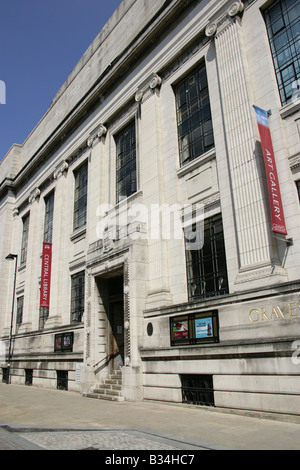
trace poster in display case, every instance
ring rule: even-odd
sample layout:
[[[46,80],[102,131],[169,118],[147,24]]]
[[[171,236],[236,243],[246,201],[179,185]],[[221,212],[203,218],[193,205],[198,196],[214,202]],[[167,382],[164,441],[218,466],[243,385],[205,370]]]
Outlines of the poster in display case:
[[[219,342],[218,311],[208,311],[210,312],[195,313],[187,315],[183,315],[170,318],[170,336],[171,346],[189,345],[209,343],[215,343]]]
[[[56,352],[72,352],[73,348],[73,332],[69,333],[64,333],[55,335],[55,339],[54,350]]]

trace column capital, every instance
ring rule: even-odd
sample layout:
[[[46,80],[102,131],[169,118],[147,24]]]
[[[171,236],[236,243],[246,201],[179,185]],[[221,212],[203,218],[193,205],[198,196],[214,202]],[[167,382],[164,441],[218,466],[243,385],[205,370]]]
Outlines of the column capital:
[[[62,174],[68,170],[68,163],[65,161],[63,161],[56,169],[54,172],[53,176],[56,181]]]
[[[154,90],[157,88],[159,88],[162,82],[161,78],[155,73],[151,75],[151,77],[146,79],[144,83],[140,86],[136,92],[135,97],[135,101],[137,102],[141,102],[143,98],[145,93],[150,89],[150,90]]]
[[[232,19],[241,14],[244,10],[244,5],[241,0],[233,2],[227,7],[225,11],[218,12],[218,14],[213,18],[211,20],[206,27],[205,32],[206,36],[211,38],[215,36],[219,31],[221,26],[222,30],[229,25]]]

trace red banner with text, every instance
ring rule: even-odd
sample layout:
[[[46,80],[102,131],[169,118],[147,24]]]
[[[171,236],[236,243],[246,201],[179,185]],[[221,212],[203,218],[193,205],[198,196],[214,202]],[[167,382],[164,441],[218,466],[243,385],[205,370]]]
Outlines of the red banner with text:
[[[269,193],[272,222],[272,229],[274,233],[279,233],[287,236],[287,231],[285,221],[281,196],[277,171],[272,141],[269,124],[268,115],[267,111],[266,111],[253,105],[255,111],[262,147],[266,169]]]
[[[50,307],[50,288],[51,272],[52,250],[52,243],[43,243],[42,266],[41,280],[40,301],[40,307]]]

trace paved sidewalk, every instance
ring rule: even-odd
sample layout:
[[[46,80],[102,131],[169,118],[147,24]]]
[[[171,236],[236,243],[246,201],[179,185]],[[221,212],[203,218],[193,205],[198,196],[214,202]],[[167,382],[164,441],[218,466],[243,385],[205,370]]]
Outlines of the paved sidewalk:
[[[211,450],[300,450],[300,424],[270,420],[221,412],[214,409],[148,402],[137,403],[127,402],[113,402],[84,398],[78,393],[28,387],[20,385],[7,385],[0,382],[0,450],[44,449],[49,450],[154,450],[162,451]]]

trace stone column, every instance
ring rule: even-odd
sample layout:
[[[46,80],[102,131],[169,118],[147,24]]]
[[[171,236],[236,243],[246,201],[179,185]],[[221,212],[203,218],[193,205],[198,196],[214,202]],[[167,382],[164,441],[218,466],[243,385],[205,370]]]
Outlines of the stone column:
[[[64,310],[63,300],[66,296],[64,290],[63,279],[65,271],[65,259],[67,255],[65,244],[66,230],[66,181],[68,166],[67,162],[63,162],[54,172],[54,178],[56,181],[54,196],[54,217],[53,221],[52,248],[52,263],[51,276],[50,299],[49,316],[46,322],[47,328],[57,326],[62,323],[62,314]]]
[[[171,303],[171,296],[168,281],[168,267],[167,240],[163,239],[163,214],[161,210],[164,204],[164,183],[163,160],[163,148],[161,134],[161,117],[159,88],[161,81],[160,77],[154,75],[143,89],[138,91],[136,95],[136,100],[141,102],[142,126],[141,132],[142,138],[140,149],[144,166],[142,171],[143,177],[143,201],[147,207],[148,211],[148,255],[151,262],[149,265],[149,283],[148,296],[146,304],[147,308],[161,307]]]
[[[206,29],[206,35],[214,39],[221,107],[228,172],[230,178],[237,248],[239,259],[239,273],[235,282],[236,290],[263,285],[264,281],[269,284],[287,280],[286,275],[278,260],[276,243],[272,239],[270,224],[270,218],[262,159],[257,144],[257,135],[252,107],[252,96],[251,85],[248,79],[247,62],[244,50],[241,24],[244,5],[240,0],[231,4],[229,8],[217,18],[212,20]]]

